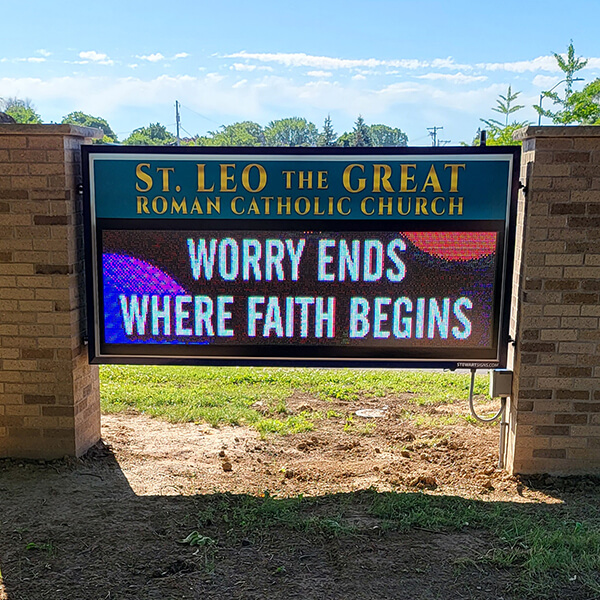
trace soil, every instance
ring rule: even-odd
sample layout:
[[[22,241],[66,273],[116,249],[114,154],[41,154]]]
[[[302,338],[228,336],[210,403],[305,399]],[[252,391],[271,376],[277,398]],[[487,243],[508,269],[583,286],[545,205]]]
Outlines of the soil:
[[[480,559],[500,543],[486,532],[467,528],[455,533],[413,528],[405,532],[386,529],[363,509],[364,489],[462,497],[476,501],[549,504],[565,502],[559,479],[541,486],[510,476],[498,467],[498,426],[480,426],[467,422],[468,407],[464,403],[416,408],[407,395],[351,403],[325,401],[299,394],[288,401],[288,412],[335,411],[338,416],[317,421],[314,431],[285,436],[271,435],[263,439],[251,428],[187,423],[173,424],[132,413],[103,415],[103,441],[82,458],[49,462],[0,460],[0,600],[59,599],[63,600],[246,599],[374,599],[443,600],[469,598],[516,600],[523,597],[516,586],[520,575],[515,568],[499,569]],[[344,505],[344,517],[355,531],[335,536],[280,526],[246,536],[229,528],[225,520],[200,517],[221,491],[232,504],[248,497],[319,497],[312,510],[326,511]],[[576,583],[552,596],[579,599],[591,597]],[[195,529],[203,536],[196,546],[179,543]],[[356,409],[380,410],[381,416],[358,417]],[[494,410],[492,404],[479,406],[481,412]]]

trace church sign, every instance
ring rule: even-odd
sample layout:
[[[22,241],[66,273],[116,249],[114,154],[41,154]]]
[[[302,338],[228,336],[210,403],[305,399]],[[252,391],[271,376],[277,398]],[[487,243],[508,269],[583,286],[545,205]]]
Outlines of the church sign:
[[[88,289],[88,325],[90,360],[95,363],[427,367],[504,367],[506,360],[519,148],[219,148],[125,147],[96,145],[83,147]]]

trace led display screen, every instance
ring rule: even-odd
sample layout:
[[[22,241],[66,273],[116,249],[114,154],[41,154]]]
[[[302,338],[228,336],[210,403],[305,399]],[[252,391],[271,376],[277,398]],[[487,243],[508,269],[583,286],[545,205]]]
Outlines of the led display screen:
[[[504,366],[506,340],[511,206],[515,152],[434,156],[429,153],[368,155],[287,151],[277,155],[213,155],[133,149],[87,147],[84,151],[87,187],[86,201],[90,351],[91,362],[113,362],[193,364],[296,364],[459,367],[464,366]]]

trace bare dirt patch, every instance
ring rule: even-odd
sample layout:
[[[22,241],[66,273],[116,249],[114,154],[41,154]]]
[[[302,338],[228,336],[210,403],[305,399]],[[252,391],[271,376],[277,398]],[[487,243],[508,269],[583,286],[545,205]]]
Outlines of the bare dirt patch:
[[[460,531],[386,530],[381,521],[364,510],[364,489],[450,496],[505,503],[559,503],[557,491],[534,489],[497,468],[498,427],[472,425],[465,419],[468,409],[464,403],[432,407],[416,407],[405,397],[383,398],[355,403],[325,401],[299,394],[287,402],[288,412],[316,412],[330,417],[315,421],[315,430],[301,434],[261,438],[254,430],[243,427],[213,428],[204,424],[172,424],[134,414],[103,415],[103,443],[83,458],[44,463],[9,460],[0,461],[0,600],[216,599],[444,599],[456,598],[515,599],[523,597],[516,587],[518,568],[498,568],[482,560],[498,542],[487,532],[469,528]],[[247,533],[233,517],[254,497],[294,498],[301,494],[319,499],[309,507],[315,515],[343,514],[329,529],[305,530],[282,525]],[[554,597],[591,598],[577,581]],[[358,409],[380,410],[384,416],[377,418],[358,417]],[[180,543],[193,531],[199,531],[198,545]],[[344,522],[350,529],[337,532],[333,525]]]

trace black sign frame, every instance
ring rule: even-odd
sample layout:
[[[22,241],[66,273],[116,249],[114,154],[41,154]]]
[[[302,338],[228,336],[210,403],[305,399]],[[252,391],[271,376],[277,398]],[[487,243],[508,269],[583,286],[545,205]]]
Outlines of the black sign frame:
[[[146,364],[244,366],[250,365],[271,366],[389,368],[501,368],[506,366],[509,332],[510,309],[516,227],[516,207],[519,184],[520,147],[411,148],[243,148],[125,147],[92,145],[82,147],[86,270],[86,285],[88,316],[89,361],[94,364]],[[331,346],[311,347],[292,345],[240,345],[232,346],[181,344],[104,344],[102,280],[102,233],[106,229],[107,219],[98,219],[94,213],[91,157],[112,154],[153,157],[166,155],[201,159],[207,155],[222,157],[243,156],[256,161],[275,155],[292,159],[296,157],[340,157],[347,160],[360,157],[402,161],[407,155],[435,160],[441,155],[460,160],[475,156],[510,156],[512,168],[504,222],[501,229],[484,221],[464,219],[453,224],[455,231],[498,231],[499,263],[495,273],[493,331],[493,354],[476,349],[462,350],[454,348],[432,351],[428,349],[387,350],[365,347],[343,348]],[[146,220],[116,218],[109,220],[109,230],[192,230],[197,232],[221,230],[292,231],[314,230],[321,232],[335,231],[352,232],[381,231],[448,231],[449,223],[443,220],[426,222],[414,219],[380,220],[348,220],[290,219],[285,221],[261,219],[257,226],[244,219],[171,220],[154,218]]]

